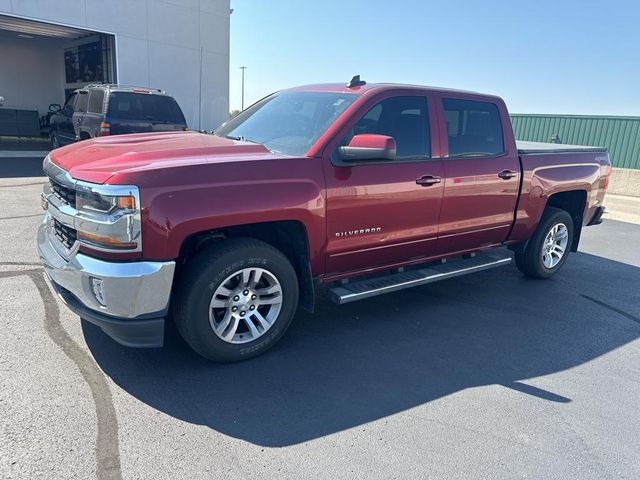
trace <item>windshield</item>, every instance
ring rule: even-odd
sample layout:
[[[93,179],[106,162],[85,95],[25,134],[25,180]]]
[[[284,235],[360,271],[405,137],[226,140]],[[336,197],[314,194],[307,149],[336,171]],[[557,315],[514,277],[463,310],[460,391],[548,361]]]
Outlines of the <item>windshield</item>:
[[[303,156],[316,141],[348,106],[354,101],[357,95],[349,93],[284,91],[274,94],[258,102],[216,130],[214,134],[218,136],[255,142],[264,145],[272,151],[288,155]]]

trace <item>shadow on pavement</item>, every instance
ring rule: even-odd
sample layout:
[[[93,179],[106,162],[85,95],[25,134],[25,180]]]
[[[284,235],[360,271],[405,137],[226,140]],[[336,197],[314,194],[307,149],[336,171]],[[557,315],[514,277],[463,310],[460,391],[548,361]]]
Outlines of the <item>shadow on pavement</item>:
[[[43,158],[22,158],[12,157],[10,158],[0,158],[0,178],[40,177],[44,175],[42,167]]]
[[[547,401],[564,403],[572,401],[566,392],[549,392],[526,384],[526,379],[549,374],[580,365],[636,339],[640,334],[640,326],[606,306],[623,309],[635,318],[639,314],[640,294],[631,288],[639,280],[640,268],[586,254],[574,254],[560,274],[547,282],[525,279],[511,266],[338,307],[320,297],[316,315],[299,314],[286,337],[264,356],[238,364],[219,365],[208,362],[192,353],[170,325],[165,349],[137,350],[119,346],[95,327],[82,322],[86,341],[100,367],[124,390],[153,408],[187,422],[206,425],[219,432],[263,446],[278,447],[304,442],[385,417],[471,387],[498,384]],[[604,306],[584,298],[584,294],[600,299]]]

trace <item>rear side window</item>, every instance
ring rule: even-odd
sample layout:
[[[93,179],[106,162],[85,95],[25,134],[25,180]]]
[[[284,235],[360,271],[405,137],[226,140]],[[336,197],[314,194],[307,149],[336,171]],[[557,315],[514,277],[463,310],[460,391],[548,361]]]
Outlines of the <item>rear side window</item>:
[[[104,92],[103,90],[92,90],[89,95],[88,108],[88,112],[93,113],[97,113],[101,114],[103,110]]]
[[[176,101],[170,96],[139,93],[119,92],[113,92],[109,98],[109,103],[108,114],[114,118],[147,120],[166,123],[170,123],[185,124],[184,116]]]
[[[89,95],[87,91],[82,91],[78,93],[78,97],[76,103],[76,109],[75,107],[76,112],[86,113],[87,110],[88,100]]]
[[[499,111],[496,105],[492,103],[457,99],[443,99],[443,105],[448,139],[449,157],[474,157],[498,155],[504,152],[504,147],[502,133],[502,128]]]
[[[430,157],[430,141],[427,102],[426,97],[416,96],[398,96],[388,98],[373,106],[354,126],[352,135],[365,134],[379,134],[393,137],[397,143],[397,159],[426,158]],[[346,144],[351,139],[347,138]]]

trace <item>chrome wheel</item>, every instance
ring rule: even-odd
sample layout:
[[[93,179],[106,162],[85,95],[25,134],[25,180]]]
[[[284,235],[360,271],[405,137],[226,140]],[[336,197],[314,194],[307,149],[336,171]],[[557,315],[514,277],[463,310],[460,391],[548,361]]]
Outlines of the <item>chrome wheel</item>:
[[[567,248],[569,235],[567,227],[562,223],[557,223],[548,232],[544,240],[541,254],[543,263],[546,268],[550,269],[556,266],[561,260],[565,254]]]
[[[282,307],[283,296],[280,282],[272,273],[265,269],[250,267],[238,271],[226,278],[215,291],[210,302],[209,317],[211,327],[217,336],[226,342],[234,344],[246,343],[254,340],[265,334],[276,321]]]

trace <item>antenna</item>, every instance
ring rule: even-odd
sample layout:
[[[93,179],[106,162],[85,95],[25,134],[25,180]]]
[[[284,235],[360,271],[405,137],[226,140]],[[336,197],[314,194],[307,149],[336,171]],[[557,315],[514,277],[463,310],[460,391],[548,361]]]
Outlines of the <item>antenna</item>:
[[[359,87],[360,86],[366,85],[366,81],[360,79],[360,75],[355,75],[347,85],[346,84],[347,88]]]

